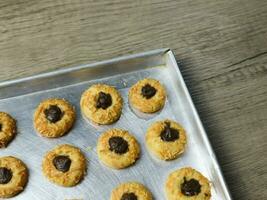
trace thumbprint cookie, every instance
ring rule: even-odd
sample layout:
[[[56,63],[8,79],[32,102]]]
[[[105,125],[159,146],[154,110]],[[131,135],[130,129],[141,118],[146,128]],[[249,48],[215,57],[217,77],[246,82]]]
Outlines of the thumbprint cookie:
[[[93,85],[83,93],[80,102],[81,109],[84,116],[92,121],[97,124],[101,124],[101,125],[114,123],[116,121],[120,118],[122,110],[123,102],[123,100],[119,92],[113,87],[108,85],[102,84],[97,84]]]
[[[176,158],[182,153],[183,153],[185,148],[186,142],[187,141],[185,131],[182,126],[174,121],[170,120],[164,120],[162,121],[158,121],[154,123],[148,128],[145,139],[147,148],[157,157],[162,160],[172,160]]]
[[[14,196],[23,191],[26,184],[28,180],[28,171],[26,166],[22,161],[17,158],[10,156],[6,156],[4,157],[0,157],[0,197],[3,198],[9,198]]]
[[[61,186],[68,187],[74,186],[78,184],[86,174],[86,159],[84,155],[82,153],[79,148],[67,144],[63,144],[58,146],[54,149],[48,152],[45,156],[42,164],[43,174],[52,182],[56,184]]]
[[[151,192],[143,185],[137,182],[128,182],[126,183],[120,184],[119,186],[112,191],[110,200],[153,200]]]
[[[165,189],[166,195],[168,200],[189,200],[187,199],[194,200],[210,200],[211,196],[210,185],[209,180],[196,170],[189,167],[187,167],[175,171],[171,173],[168,177],[165,185]]]
[[[8,114],[4,112],[0,112],[0,148],[5,148],[9,144],[16,134],[16,121]]]
[[[75,112],[74,108],[70,103],[63,99],[58,99],[54,98],[56,99],[47,99],[41,102],[37,108],[34,114],[34,126],[35,128],[42,136],[50,138],[55,138],[63,136],[66,133],[70,130],[74,123],[75,119]]]
[[[138,143],[134,136],[128,133],[128,131],[120,129],[110,129],[101,135],[98,140],[97,149],[98,156],[101,161],[106,165],[112,168],[119,169],[125,168],[135,163],[135,162],[138,158],[140,153],[140,148]]]
[[[142,112],[147,113],[153,113],[158,111],[163,108],[166,98],[166,93],[165,89],[159,81],[154,79],[147,78],[137,82],[137,83],[130,88],[129,95],[129,101],[131,106],[136,109]]]

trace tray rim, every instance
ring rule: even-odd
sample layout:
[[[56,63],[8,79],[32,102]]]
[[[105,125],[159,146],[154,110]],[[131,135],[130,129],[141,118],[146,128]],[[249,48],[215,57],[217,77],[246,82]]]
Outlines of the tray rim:
[[[125,55],[101,61],[86,64],[78,65],[71,66],[66,68],[53,70],[46,72],[38,73],[33,75],[27,76],[21,78],[13,79],[2,81],[0,81],[0,90],[2,86],[3,87],[9,86],[11,85],[29,81],[33,79],[37,79],[42,78],[49,77],[57,75],[61,75],[63,74],[81,70],[83,69],[95,67],[101,65],[109,64],[136,58],[139,58],[149,56],[162,54],[162,55],[172,50],[169,48],[159,48],[161,49],[157,49],[134,54]]]
[[[179,66],[175,58],[174,54],[172,50],[169,50],[169,51],[165,53],[168,54],[170,58],[172,63],[175,67],[176,68],[176,72],[179,78],[186,95],[186,97],[193,112],[195,117],[195,119],[201,131],[199,134],[201,135],[207,148],[209,154],[210,154],[212,161],[213,165],[217,168],[218,175],[221,182],[223,183],[222,186],[227,199],[230,200],[232,200],[232,197],[228,186],[223,175],[222,171],[215,153],[212,147],[211,143],[209,139],[206,131],[201,120],[199,115],[188,89],[183,77]]]
[[[114,63],[131,59],[140,58],[148,56],[158,55],[167,56],[174,67],[177,74],[179,78],[191,109],[192,109],[194,117],[199,128],[200,128],[201,132],[199,133],[203,139],[204,142],[212,161],[212,163],[217,170],[216,170],[218,177],[222,184],[223,191],[226,196],[227,200],[233,200],[228,186],[223,175],[222,171],[210,141],[204,127],[191,96],[185,82],[179,66],[173,52],[170,48],[162,48],[139,53],[120,56],[113,58],[101,61],[85,64],[80,65],[76,65],[61,69],[53,70],[47,72],[39,73],[33,75],[27,76],[21,78],[13,79],[2,81],[0,81],[0,88],[14,85],[33,80],[56,76],[81,70],[85,69]],[[0,98],[1,101],[6,98]],[[12,98],[14,97],[9,97]],[[167,66],[167,62],[166,63]]]

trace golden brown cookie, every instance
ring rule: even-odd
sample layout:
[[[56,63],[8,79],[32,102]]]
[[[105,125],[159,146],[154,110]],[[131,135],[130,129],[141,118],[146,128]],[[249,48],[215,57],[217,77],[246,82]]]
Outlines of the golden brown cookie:
[[[54,149],[48,152],[45,156],[43,160],[42,167],[43,173],[50,181],[54,183],[62,186],[69,187],[77,185],[82,179],[86,173],[86,159],[79,149],[79,148],[67,144],[63,144],[58,146]]]
[[[43,136],[45,137],[54,138],[62,136],[69,131],[72,126],[73,126],[75,119],[75,111],[73,106],[65,100],[63,99],[58,99],[54,98],[56,99],[48,99],[41,102],[37,108],[34,114],[34,126],[37,131]]]
[[[106,165],[112,168],[119,169],[125,168],[135,163],[135,162],[138,158],[140,153],[140,148],[138,143],[134,136],[128,133],[128,131],[120,129],[110,129],[101,135],[98,140],[97,149],[98,156],[101,161]]]
[[[153,200],[152,195],[148,189],[143,185],[139,183],[135,182],[128,182],[120,185],[112,191],[110,200]]]
[[[146,135],[146,145],[150,151],[151,152],[160,159],[165,160],[171,160],[177,158],[180,154],[184,152],[184,149],[187,141],[185,131],[182,126],[175,122],[176,121],[168,120],[162,120],[164,121],[159,121],[152,124],[148,129]]]
[[[87,118],[98,124],[110,124],[116,121],[120,118],[122,109],[123,101],[122,97],[119,93],[115,88],[108,85],[102,84],[95,84],[97,85],[93,85],[83,93],[80,102],[80,104],[82,112],[85,116]]]
[[[160,83],[158,80],[146,78],[137,82],[137,83],[130,88],[129,95],[129,101],[131,106],[136,109],[142,112],[147,113],[153,113],[158,111],[163,108],[166,98],[166,93],[164,88]]]
[[[183,168],[175,171],[170,174],[167,179],[165,186],[165,190],[167,197],[168,200],[189,200],[187,199],[194,200],[210,200],[211,196],[210,185],[209,180],[205,177],[199,172],[194,169],[187,167],[188,168]]]
[[[0,112],[0,148],[2,148],[7,147],[8,143],[13,139],[16,134],[16,122],[9,114],[2,112]]]
[[[28,171],[26,165],[20,160],[14,157],[10,156],[5,156],[7,157],[0,157],[0,198],[7,198],[12,197],[24,190],[24,188],[28,180]]]

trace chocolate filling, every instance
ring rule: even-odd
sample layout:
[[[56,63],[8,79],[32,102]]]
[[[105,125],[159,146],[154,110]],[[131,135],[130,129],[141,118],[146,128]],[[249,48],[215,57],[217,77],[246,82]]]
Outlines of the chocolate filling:
[[[57,156],[53,159],[53,163],[57,170],[62,171],[60,172],[65,172],[69,171],[71,163],[71,161],[69,157],[67,156]]]
[[[165,127],[163,131],[161,132],[160,136],[163,141],[168,142],[172,142],[178,139],[179,139],[179,134],[178,130],[174,129],[175,128],[170,127],[170,122],[165,122]]]
[[[48,109],[45,109],[44,114],[45,112],[46,119],[50,121],[51,123],[55,123],[61,119],[63,114],[60,108],[56,105],[50,105]]]
[[[2,130],[2,124],[0,122],[0,133]]]
[[[186,196],[194,196],[198,195],[201,191],[201,185],[200,185],[198,180],[194,179],[190,179],[188,182],[184,176],[184,181],[181,185],[181,192]]]
[[[120,200],[138,200],[137,196],[133,193],[124,193],[121,198]]]
[[[12,172],[11,170],[4,167],[0,167],[0,184],[5,184],[9,183],[12,178],[13,174],[12,176]]]
[[[107,109],[110,105],[111,107],[112,101],[111,95],[103,92],[100,92],[98,98],[96,107],[98,108]]]
[[[157,90],[149,84],[146,84],[146,85],[142,87],[141,91],[143,96],[147,99],[150,99],[151,98],[156,94]]]
[[[122,154],[126,153],[129,149],[128,148],[128,142],[121,137],[117,136],[116,136],[109,138],[109,146],[111,151],[113,151],[118,154]]]

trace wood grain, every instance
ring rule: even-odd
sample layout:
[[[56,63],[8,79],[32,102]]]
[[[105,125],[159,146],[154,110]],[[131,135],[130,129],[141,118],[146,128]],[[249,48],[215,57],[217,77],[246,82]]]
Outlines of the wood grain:
[[[79,0],[45,0],[41,1],[27,0],[0,0],[0,81],[27,76],[60,68],[103,60],[121,55],[128,54],[165,47],[173,49],[180,63],[183,74],[217,156],[234,199],[263,200],[267,195],[267,122],[267,0],[233,0],[229,1],[219,0],[204,0],[200,1],[188,0],[152,0],[133,1],[119,0],[111,1]]]

